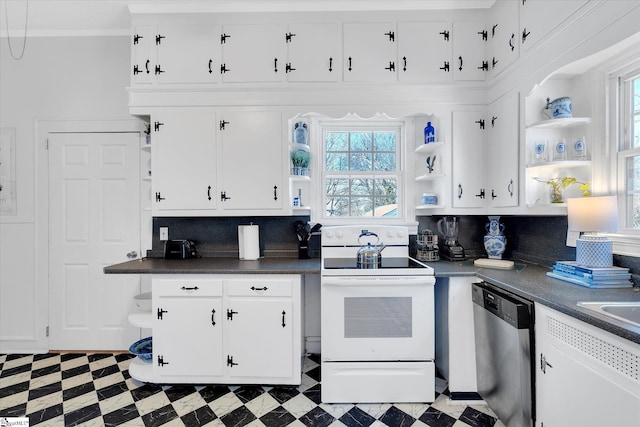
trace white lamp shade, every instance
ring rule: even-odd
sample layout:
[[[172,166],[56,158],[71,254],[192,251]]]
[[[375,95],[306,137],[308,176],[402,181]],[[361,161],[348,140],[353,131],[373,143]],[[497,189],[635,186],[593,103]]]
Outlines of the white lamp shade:
[[[618,223],[617,196],[598,196],[594,197],[571,198],[567,200],[568,218],[568,226],[569,230],[584,232],[612,232],[617,231]]]

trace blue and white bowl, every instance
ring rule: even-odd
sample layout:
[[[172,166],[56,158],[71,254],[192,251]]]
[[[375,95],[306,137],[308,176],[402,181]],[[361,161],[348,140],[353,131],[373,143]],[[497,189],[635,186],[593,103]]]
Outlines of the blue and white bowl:
[[[570,97],[562,97],[556,99],[551,102],[551,107],[553,118],[572,118],[572,101]]]
[[[142,361],[147,362],[152,362],[152,337],[147,337],[133,343],[129,348],[129,352],[139,357]]]

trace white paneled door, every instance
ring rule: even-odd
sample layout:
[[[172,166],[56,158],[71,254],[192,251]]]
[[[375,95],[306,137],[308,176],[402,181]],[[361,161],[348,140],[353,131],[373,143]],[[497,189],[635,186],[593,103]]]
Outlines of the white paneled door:
[[[139,338],[139,329],[128,325],[127,316],[134,306],[133,298],[140,290],[139,275],[104,275],[103,266],[128,260],[127,254],[133,252],[140,253],[140,146],[138,133],[51,133],[49,138],[49,301],[50,350],[123,350]]]

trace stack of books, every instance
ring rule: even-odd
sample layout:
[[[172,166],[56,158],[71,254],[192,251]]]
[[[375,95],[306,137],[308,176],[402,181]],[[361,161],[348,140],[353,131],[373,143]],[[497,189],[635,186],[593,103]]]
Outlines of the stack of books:
[[[548,272],[547,276],[583,286],[591,288],[619,288],[632,287],[631,276],[628,268],[618,267],[614,266],[605,268],[588,267],[577,264],[576,261],[559,261],[552,267],[552,272]]]

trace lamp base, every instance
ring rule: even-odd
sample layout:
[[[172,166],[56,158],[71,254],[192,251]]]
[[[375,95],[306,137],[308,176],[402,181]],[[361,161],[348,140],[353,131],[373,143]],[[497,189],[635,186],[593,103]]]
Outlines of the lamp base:
[[[608,268],[613,266],[612,247],[612,242],[606,237],[602,236],[582,235],[576,242],[576,262],[581,265],[596,268]]]

